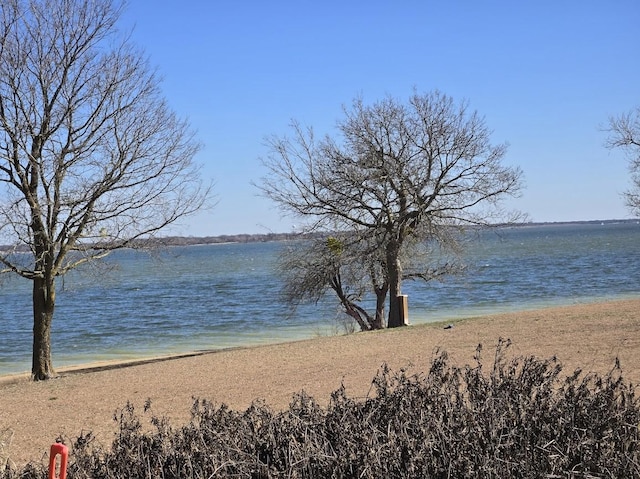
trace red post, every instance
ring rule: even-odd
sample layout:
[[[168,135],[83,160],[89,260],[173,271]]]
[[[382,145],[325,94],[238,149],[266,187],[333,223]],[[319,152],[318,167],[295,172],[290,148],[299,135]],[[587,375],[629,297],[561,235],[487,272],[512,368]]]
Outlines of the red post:
[[[49,472],[48,479],[56,479],[56,460],[58,455],[60,455],[59,474],[58,479],[66,479],[66,473],[68,454],[68,447],[61,443],[56,443],[51,446],[50,458],[49,467]]]

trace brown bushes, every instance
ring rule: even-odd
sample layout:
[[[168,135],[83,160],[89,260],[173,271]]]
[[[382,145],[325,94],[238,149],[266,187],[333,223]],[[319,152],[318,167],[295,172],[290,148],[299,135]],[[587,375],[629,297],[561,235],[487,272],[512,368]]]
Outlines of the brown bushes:
[[[130,403],[116,414],[120,432],[108,451],[93,446],[91,433],[76,438],[67,477],[71,478],[283,478],[640,478],[640,405],[633,387],[623,380],[619,363],[604,377],[578,371],[566,378],[556,358],[543,360],[532,357],[504,358],[508,342],[500,341],[491,370],[484,372],[479,347],[475,365],[461,368],[450,365],[446,353],[439,354],[425,374],[410,374],[405,369],[394,373],[384,366],[373,381],[370,396],[360,401],[347,396],[343,388],[334,392],[326,409],[303,392],[294,397],[288,410],[276,413],[260,400],[241,413],[205,400],[195,399],[190,423],[175,429],[163,418],[152,417],[153,432],[144,432],[138,415]],[[40,466],[30,464],[23,471],[5,470],[0,479],[47,477]]]

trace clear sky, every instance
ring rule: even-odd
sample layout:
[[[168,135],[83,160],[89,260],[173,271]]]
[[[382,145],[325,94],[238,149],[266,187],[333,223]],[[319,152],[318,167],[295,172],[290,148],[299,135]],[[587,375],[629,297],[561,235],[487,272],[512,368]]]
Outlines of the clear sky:
[[[509,201],[509,206],[527,213],[532,221],[555,221],[629,218],[621,193],[631,185],[624,154],[604,148],[608,118],[640,105],[640,2],[636,0],[540,0],[533,2],[478,0],[405,1],[357,0],[131,0],[121,27],[133,27],[133,41],[144,50],[163,77],[163,90],[174,111],[189,119],[204,147],[196,159],[203,164],[205,177],[214,179],[217,207],[183,223],[175,233],[191,236],[292,231],[296,220],[282,217],[277,208],[251,185],[265,174],[259,159],[268,153],[263,141],[267,136],[288,134],[292,118],[314,128],[318,134],[332,133],[343,108],[359,95],[369,104],[388,95],[404,101],[415,89],[422,94],[436,88],[458,100],[468,99],[471,107],[484,115],[496,143],[509,142],[506,162],[523,168],[526,187],[521,198]]]

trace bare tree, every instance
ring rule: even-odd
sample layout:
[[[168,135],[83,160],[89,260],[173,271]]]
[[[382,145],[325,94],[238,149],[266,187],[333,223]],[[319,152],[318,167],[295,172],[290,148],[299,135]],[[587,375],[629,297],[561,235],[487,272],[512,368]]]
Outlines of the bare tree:
[[[637,107],[635,110],[609,119],[609,130],[610,135],[607,141],[606,146],[610,148],[621,148],[627,153],[629,160],[629,169],[632,181],[632,187],[625,192],[626,203],[632,213],[637,216],[640,216],[640,107]]]
[[[32,281],[34,322],[32,374],[35,380],[47,379],[54,374],[51,357],[50,334],[55,305],[55,282],[57,277],[88,261],[103,257],[114,249],[140,245],[162,229],[203,206],[210,189],[201,183],[199,169],[192,160],[199,147],[187,122],[178,118],[168,107],[159,90],[159,79],[142,53],[115,29],[123,8],[109,0],[4,0],[1,7],[0,28],[0,244],[14,245],[14,251],[0,252],[0,270],[17,274]],[[31,255],[17,254],[17,250],[28,250]]]
[[[295,307],[304,302],[318,302],[329,290],[335,294],[343,312],[359,325],[361,331],[383,329],[385,304],[388,287],[383,259],[376,256],[375,251],[364,251],[365,245],[358,241],[353,243],[347,235],[322,236],[290,243],[282,252],[279,264],[283,283],[283,292],[284,300]],[[360,304],[371,289],[375,292],[376,302],[375,312],[371,314]]]
[[[283,251],[279,262],[285,302],[295,307],[304,302],[318,302],[328,291],[334,293],[344,313],[357,323],[361,331],[380,329],[386,326],[385,307],[389,285],[387,278],[386,258],[376,244],[367,244],[360,236],[338,232],[331,235],[324,235],[290,243]],[[403,280],[418,280],[429,281],[464,272],[464,266],[459,260],[458,240],[450,238],[446,251],[434,251],[440,247],[425,240],[405,246],[401,259],[403,266]],[[375,299],[374,311],[369,313],[363,303],[370,299],[372,291]]]
[[[293,137],[273,137],[269,139],[270,152],[264,163],[269,171],[259,186],[264,195],[279,205],[286,213],[308,219],[306,231],[345,231],[366,239],[384,259],[385,273],[389,288],[388,327],[401,326],[398,304],[403,275],[403,253],[409,245],[424,240],[439,242],[446,245],[456,227],[514,221],[518,215],[503,210],[500,200],[521,191],[521,169],[503,165],[507,145],[491,145],[491,133],[481,116],[469,110],[466,102],[456,103],[451,98],[437,91],[423,95],[414,93],[406,104],[389,97],[368,107],[357,98],[337,126],[339,136],[316,139],[312,130],[293,123]]]

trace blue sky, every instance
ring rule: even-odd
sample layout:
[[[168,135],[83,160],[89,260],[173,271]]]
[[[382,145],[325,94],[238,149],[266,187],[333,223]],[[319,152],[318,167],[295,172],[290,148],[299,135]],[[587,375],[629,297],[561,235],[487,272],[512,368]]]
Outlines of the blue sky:
[[[577,0],[528,2],[480,0],[440,1],[354,1],[131,0],[121,26],[124,30],[133,26],[133,41],[146,52],[163,77],[163,92],[176,113],[189,119],[204,147],[196,159],[204,165],[204,175],[216,182],[217,207],[182,223],[174,232],[194,236],[291,231],[297,221],[282,216],[273,203],[259,196],[252,184],[265,174],[259,159],[267,154],[264,137],[287,134],[293,118],[321,133],[332,133],[343,107],[360,95],[368,104],[389,95],[404,101],[416,88],[421,94],[437,88],[457,100],[464,100],[485,117],[495,143],[509,142],[506,162],[523,168],[526,187],[521,198],[508,201],[508,206],[528,213],[532,221],[555,221],[629,218],[621,193],[631,185],[623,152],[604,149],[607,119],[640,105],[640,3],[636,0]]]

